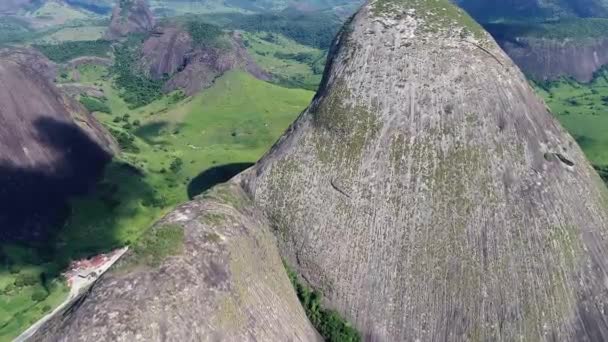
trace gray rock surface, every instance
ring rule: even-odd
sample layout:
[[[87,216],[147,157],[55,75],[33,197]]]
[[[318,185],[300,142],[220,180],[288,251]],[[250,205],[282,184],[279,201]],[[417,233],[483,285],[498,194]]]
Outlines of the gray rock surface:
[[[263,306],[261,300],[242,301],[233,310],[258,312],[288,310],[279,322],[271,318],[255,326],[281,330],[275,335],[251,335],[251,339],[284,341],[285,331],[300,331],[299,339],[313,339],[296,303],[267,230],[269,226],[277,239],[280,252],[309,284],[325,293],[327,304],[355,323],[367,341],[604,341],[608,339],[607,311],[608,192],[571,136],[564,131],[530,87],[522,73],[479,26],[445,0],[377,0],[363,7],[336,39],[322,85],[311,105],[258,164],[232,181],[232,193],[219,195],[225,202],[216,207],[237,225],[207,225],[202,215],[212,203],[201,198],[178,209],[165,220],[182,224],[187,234],[183,255],[168,258],[159,268],[104,277],[79,307],[47,326],[38,339],[90,340],[140,338],[148,340],[206,340],[212,318],[204,315],[219,297],[205,298],[217,288],[216,281],[204,280],[209,271],[243,259],[222,283],[241,290],[226,293],[229,301],[267,291],[278,299]],[[231,255],[208,249],[205,234],[218,233]],[[248,193],[253,202],[244,201],[237,183]],[[248,236],[244,245],[230,236]],[[229,327],[224,333],[243,331]]]
[[[588,82],[592,80],[595,72],[608,63],[608,38],[570,39],[561,40],[534,38],[519,38],[514,41],[500,42],[503,49],[526,74],[537,80],[553,80],[563,77],[572,77],[581,82]]]
[[[162,58],[152,58],[153,63],[148,63],[152,76],[162,71],[177,71],[165,85],[164,90],[171,91],[182,88],[186,94],[191,96],[213,84],[214,80],[230,70],[239,69],[246,71],[255,77],[262,80],[270,80],[270,75],[259,67],[247,51],[243,44],[241,36],[237,33],[232,33],[224,39],[227,45],[223,47],[211,46],[204,46],[192,47],[188,52],[184,54],[184,39],[176,35],[175,43],[166,44]],[[182,60],[181,64],[177,63]]]
[[[571,136],[565,132],[530,87],[522,73],[486,34],[482,34],[445,1],[378,1],[364,7],[345,28],[334,46],[324,81],[314,101],[268,155],[250,173],[247,188],[272,221],[283,255],[298,265],[297,271],[328,298],[328,303],[356,323],[368,341],[474,341],[505,340],[605,341],[608,337],[606,309],[608,193]]]
[[[109,134],[79,103],[62,93],[51,80],[56,70],[55,65],[35,51],[27,49],[0,50],[0,182],[0,202],[2,206],[0,213],[0,240],[7,241],[17,240],[31,242],[48,238],[51,229],[61,225],[61,215],[69,198],[84,191],[97,180],[116,146]]]
[[[268,228],[268,221],[256,211],[252,203],[240,187],[232,183],[217,187],[203,196],[178,208],[156,225],[152,230],[165,229],[172,224],[183,228],[184,236],[182,251],[165,259],[159,267],[149,267],[138,263],[136,253],[131,250],[128,255],[96,284],[93,289],[63,315],[59,315],[37,332],[32,341],[271,341],[317,341],[319,337],[308,321],[286,274],[273,236]]]
[[[147,0],[118,0],[117,3],[112,12],[111,21],[108,30],[106,31],[105,38],[111,40],[121,38],[133,33],[143,33],[150,32],[155,25],[155,20],[147,2]]]

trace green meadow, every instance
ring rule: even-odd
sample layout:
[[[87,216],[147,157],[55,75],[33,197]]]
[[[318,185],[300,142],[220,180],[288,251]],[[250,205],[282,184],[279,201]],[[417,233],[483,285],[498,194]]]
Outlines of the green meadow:
[[[536,83],[536,88],[539,94],[542,95],[548,105],[561,123],[577,141],[593,164],[600,167],[608,166],[608,69],[604,69],[596,74],[592,82],[586,84],[582,84],[571,79],[562,79],[558,81],[540,83]]]
[[[217,182],[223,181],[255,162],[280,136],[288,126],[309,103],[314,93],[306,90],[286,88],[259,80],[244,72],[232,71],[217,79],[212,87],[188,99],[180,91],[165,95],[145,106],[133,110],[124,100],[106,67],[85,65],[79,67],[80,83],[95,85],[104,89],[105,98],[96,99],[109,108],[109,113],[95,112],[96,116],[114,136],[123,150],[107,167],[103,178],[91,194],[72,200],[70,218],[52,241],[41,248],[3,245],[1,255],[4,267],[0,267],[0,341],[11,339],[62,301],[67,294],[67,288],[58,273],[72,260],[93,255],[135,242],[152,224],[177,205],[195,196]]]

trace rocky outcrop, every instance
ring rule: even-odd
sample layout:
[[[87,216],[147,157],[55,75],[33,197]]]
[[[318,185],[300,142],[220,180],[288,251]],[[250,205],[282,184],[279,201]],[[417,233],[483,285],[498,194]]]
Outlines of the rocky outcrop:
[[[0,180],[3,185],[0,191],[0,202],[4,204],[0,216],[0,237],[3,241],[43,239],[47,237],[51,228],[58,228],[69,197],[84,191],[98,178],[109,159],[113,145],[111,140],[99,123],[76,102],[63,95],[49,79],[51,68],[26,50],[2,50],[0,61],[0,143]]]
[[[269,226],[278,240],[279,252],[309,284],[325,293],[326,305],[336,309],[357,325],[367,341],[420,341],[505,340],[603,341],[608,339],[606,281],[608,266],[608,193],[572,137],[565,132],[531,88],[523,74],[488,35],[465,14],[445,0],[377,0],[365,5],[344,28],[332,47],[324,79],[313,102],[262,160],[231,182],[243,186],[253,205],[237,190],[227,193],[216,187],[215,194],[224,200],[222,210],[243,214],[231,227],[252,238],[251,231],[265,232]],[[173,220],[185,226],[185,253],[164,261],[158,269],[124,274],[129,284],[123,286],[116,277],[103,278],[81,305],[62,317],[59,327],[47,326],[46,339],[62,336],[84,336],[90,340],[116,337],[110,330],[86,331],[84,316],[89,325],[127,331],[120,336],[142,335],[144,340],[205,340],[209,335],[198,330],[214,321],[197,309],[214,285],[198,280],[188,268],[208,262],[207,249],[195,245],[209,229],[196,213],[205,211],[198,200],[174,212]],[[245,293],[260,286],[283,286],[278,265],[273,271],[261,272],[236,293]],[[265,264],[252,252],[247,259],[235,250],[222,265],[235,260],[249,260],[240,270],[254,270]],[[270,257],[276,253],[264,241],[252,250]],[[299,328],[305,325],[292,311],[287,322]],[[171,326],[166,336],[152,333]],[[247,221],[261,222],[248,230]],[[127,308],[138,313],[125,315]]]
[[[182,88],[186,94],[191,96],[210,86],[215,79],[231,69],[243,69],[259,79],[269,80],[270,76],[257,65],[248,53],[242,42],[241,36],[237,33],[230,34],[226,33],[213,42],[202,44],[194,44],[192,38],[188,32],[179,26],[167,26],[163,27],[157,27],[150,37],[144,43],[142,50],[141,67],[148,76],[154,79],[169,78],[163,89],[167,92]]]
[[[144,43],[142,49],[142,67],[149,77],[156,79],[160,79],[167,76],[171,76],[183,69],[193,50],[192,38],[189,33],[177,26],[169,26],[167,27],[158,27],[153,31],[151,35]]]
[[[119,0],[113,10],[110,24],[104,38],[112,40],[118,39],[132,33],[145,33],[149,32],[154,28],[155,20],[146,0]]]
[[[314,341],[320,340],[308,321],[286,274],[267,220],[257,212],[246,194],[235,183],[216,188],[206,195],[176,209],[147,234],[164,229],[183,229],[183,245],[179,254],[167,257],[159,268],[140,263],[136,247],[84,297],[63,315],[59,315],[43,327],[32,340],[37,341],[97,341],[101,340],[126,341]]]
[[[594,75],[599,69],[608,64],[608,38],[568,39],[560,40],[537,38],[517,38],[499,42],[501,46],[507,53],[528,76],[536,80],[553,80],[563,77],[572,77],[581,82],[588,82],[592,80]]]
[[[103,98],[105,95],[103,88],[97,86],[85,84],[77,83],[66,83],[64,84],[59,84],[58,87],[61,91],[71,97],[76,98],[81,95],[84,94],[90,97]]]
[[[522,73],[487,35],[446,2],[422,1],[377,1],[364,7],[341,33],[334,46],[324,80],[315,99],[279,143],[249,172],[248,191],[271,219],[284,256],[289,258],[304,278],[326,295],[330,305],[355,322],[368,341],[517,340],[602,341],[608,338],[605,308],[608,298],[605,288],[608,245],[608,194],[572,137],[563,130],[528,84]]]
[[[30,48],[16,48],[8,48],[0,49],[0,60],[12,61],[22,66],[26,66],[47,80],[52,81],[57,77],[57,65],[36,49]]]

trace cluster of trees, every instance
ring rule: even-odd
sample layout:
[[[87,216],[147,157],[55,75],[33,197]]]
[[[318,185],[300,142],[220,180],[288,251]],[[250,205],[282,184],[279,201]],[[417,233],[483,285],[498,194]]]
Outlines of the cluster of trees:
[[[143,106],[148,104],[159,98],[163,95],[162,88],[166,79],[156,80],[150,79],[138,71],[137,62],[136,57],[140,47],[134,47],[129,44],[125,44],[116,48],[114,53],[115,57],[115,61],[111,71],[115,76],[115,82],[121,91],[120,95],[128,104],[131,109]]]
[[[34,45],[34,47],[45,55],[54,62],[63,63],[80,56],[107,56],[111,48],[111,42],[106,40],[96,40],[92,41],[68,41],[58,44],[54,44]]]
[[[187,23],[186,27],[189,33],[193,40],[194,44],[199,45],[207,45],[215,43],[223,34],[223,31],[217,26],[199,21],[192,20]]]
[[[111,114],[111,110],[109,106],[105,103],[95,98],[91,97],[84,95],[86,96],[80,96],[79,100],[85,107],[89,112],[102,112],[106,113]]]
[[[361,337],[358,331],[354,328],[336,312],[332,310],[327,310],[322,307],[322,295],[318,292],[310,289],[299,281],[297,274],[286,265],[287,274],[296,291],[298,297],[307,315],[311,322],[326,341],[333,342],[356,342],[361,341]]]
[[[122,131],[110,128],[109,130],[112,135],[115,139],[119,146],[122,151],[132,153],[139,153],[140,151],[139,147],[135,143],[135,138],[132,134]]]

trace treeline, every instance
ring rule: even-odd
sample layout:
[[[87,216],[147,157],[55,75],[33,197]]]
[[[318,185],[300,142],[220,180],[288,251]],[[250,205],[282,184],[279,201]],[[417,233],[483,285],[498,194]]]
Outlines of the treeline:
[[[66,62],[77,57],[86,56],[98,56],[102,57],[107,56],[111,48],[111,42],[106,40],[96,40],[92,41],[70,41],[57,44],[34,45],[34,47],[41,52],[51,60],[55,62],[62,63]]]
[[[195,45],[205,45],[214,43],[223,35],[223,31],[217,26],[199,21],[190,20],[186,25],[186,27]]]
[[[341,21],[335,15],[317,12],[312,14],[290,13],[248,15],[244,14],[230,14],[226,16],[229,21],[227,25],[230,28],[243,30],[253,32],[266,32],[279,33],[294,40],[299,43],[306,45],[323,49],[329,48],[334,37],[337,33],[341,25]]]

